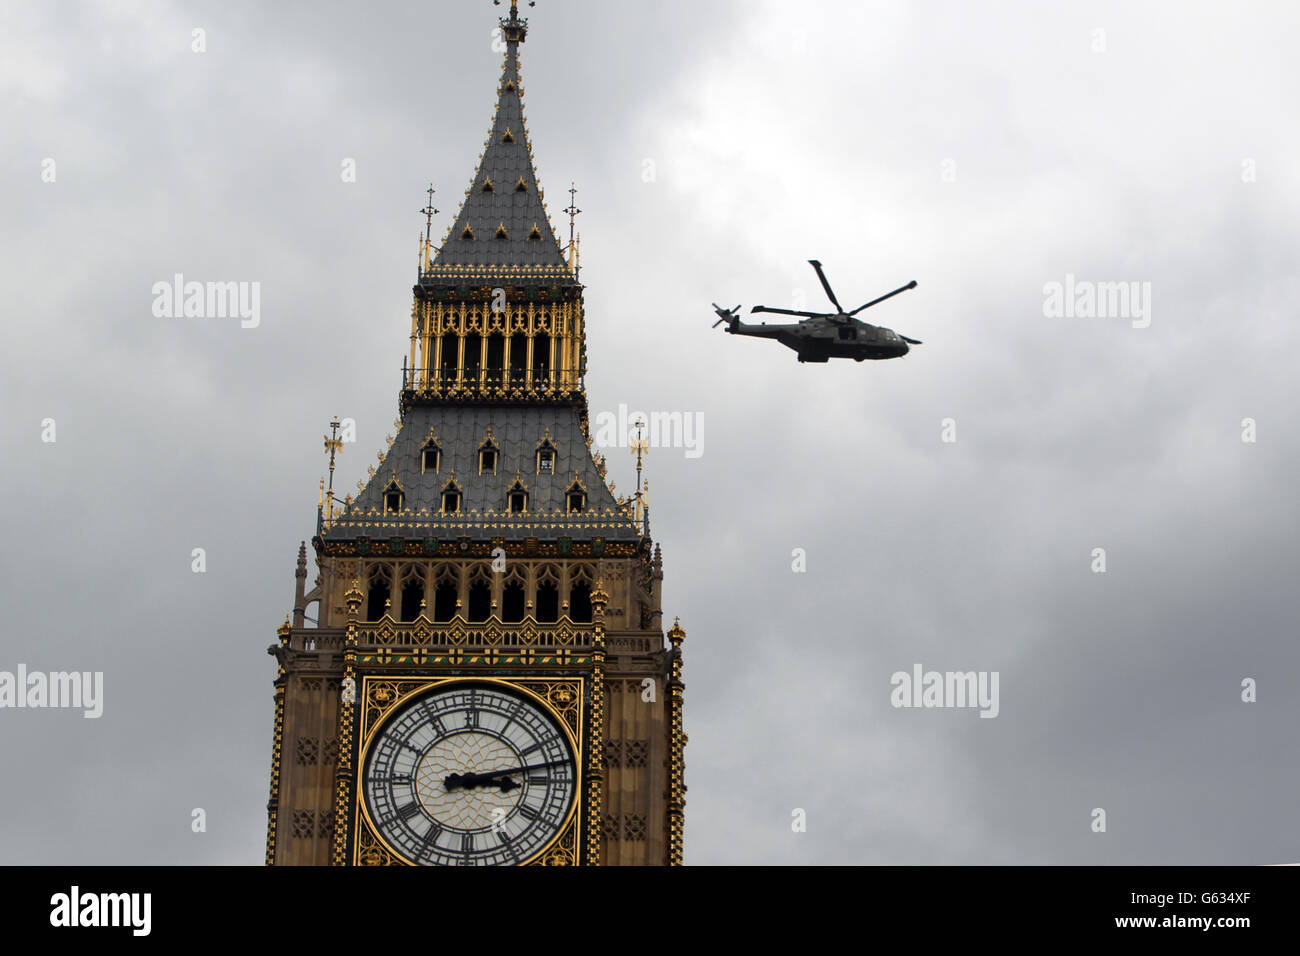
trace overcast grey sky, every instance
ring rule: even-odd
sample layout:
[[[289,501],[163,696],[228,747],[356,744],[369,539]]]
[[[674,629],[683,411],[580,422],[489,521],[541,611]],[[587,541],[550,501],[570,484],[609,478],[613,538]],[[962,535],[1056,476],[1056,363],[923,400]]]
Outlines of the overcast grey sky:
[[[540,0],[521,56],[529,132],[558,234],[570,180],[579,184],[591,408],[701,413],[705,453],[655,448],[648,461],[653,532],[665,551],[665,614],[686,626],[687,863],[1264,863],[1300,861],[1297,645],[1296,344],[1300,8],[1279,3],[610,3]],[[0,253],[5,287],[0,362],[9,543],[0,554],[0,669],[104,671],[104,713],[0,709],[0,863],[261,863],[276,664],[264,651],[291,604],[297,543],[312,533],[325,427],[335,413],[358,421],[337,482],[350,489],[392,431],[427,182],[437,185],[438,235],[450,224],[490,125],[501,56],[490,47],[499,7],[465,0],[415,3],[0,4]],[[712,330],[710,302],[821,307],[809,258],[818,258],[848,308],[916,278],[920,286],[865,315],[926,343],[899,361],[800,366],[785,348]],[[913,668],[999,672],[1000,711],[892,708],[890,676]],[[151,287],[173,277],[261,282],[261,320],[154,318]],[[1045,284],[1076,281],[1150,283],[1150,320],[1046,317]],[[630,455],[609,453],[620,494],[634,485]],[[207,833],[190,832],[194,807],[206,809]],[[1241,701],[1244,678],[1258,680],[1258,702]],[[202,547],[208,571],[191,573],[191,549]],[[1107,832],[1092,832],[1093,808],[1106,809]]]

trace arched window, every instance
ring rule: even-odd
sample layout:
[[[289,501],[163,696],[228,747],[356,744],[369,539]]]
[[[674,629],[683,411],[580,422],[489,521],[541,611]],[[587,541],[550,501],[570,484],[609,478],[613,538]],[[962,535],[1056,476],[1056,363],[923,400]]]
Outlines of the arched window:
[[[521,333],[511,335],[510,342],[510,357],[509,362],[510,382],[517,387],[525,382],[525,370],[527,366],[527,353],[528,341],[527,336]]]
[[[499,461],[499,447],[493,438],[489,427],[485,441],[479,446],[479,475],[487,474],[496,475]]]
[[[444,576],[440,576],[435,592],[434,603],[434,622],[450,622],[455,615],[459,598],[459,589],[457,581],[453,573],[449,573]]]
[[[481,369],[482,359],[482,337],[478,332],[467,334],[464,338],[464,382],[469,383],[474,383],[478,381]]]
[[[400,620],[406,622],[413,621],[423,612],[424,594],[424,575],[422,569],[417,566],[412,566],[406,571],[401,592]]]
[[[518,479],[508,491],[508,512],[514,514],[520,514],[527,512],[527,505],[528,495],[527,490]]]
[[[536,453],[536,473],[549,475],[554,474],[555,469],[556,449],[554,444],[549,437],[549,427],[545,436],[538,445]]]
[[[455,482],[454,477],[444,486],[442,493],[442,511],[447,514],[458,513],[461,509],[462,492],[459,485]]]
[[[518,623],[522,621],[525,615],[525,606],[526,592],[524,582],[517,578],[513,578],[504,584],[502,598],[502,621],[506,623]]]
[[[440,383],[444,388],[455,384],[458,360],[459,337],[453,334],[441,335],[440,372]]]
[[[585,511],[586,499],[586,493],[578,482],[575,481],[569,488],[566,493],[566,510],[571,513],[579,513]]]
[[[369,577],[367,600],[367,620],[372,621],[378,620],[389,611],[391,595],[391,575],[387,566],[379,565],[371,569]]]
[[[502,385],[504,378],[504,370],[505,336],[500,333],[491,333],[487,340],[487,379],[489,384],[496,386]]]
[[[421,450],[421,473],[437,474],[440,466],[440,447],[435,438],[431,436],[425,443]]]
[[[550,360],[550,336],[545,333],[538,333],[534,336],[533,347],[533,378],[535,387],[546,387],[549,383],[551,365]]]
[[[591,598],[591,586],[587,581],[581,580],[574,583],[571,587],[569,605],[569,618],[576,623],[591,623],[593,619],[593,612]]]
[[[559,616],[559,589],[555,580],[540,580],[537,587],[536,612],[536,620],[541,623],[553,623],[557,621]]]
[[[394,480],[385,490],[383,496],[384,514],[399,514],[402,509],[404,496],[402,490]]]
[[[492,594],[491,582],[484,577],[479,577],[472,581],[469,590],[469,597],[468,620],[474,623],[484,622],[490,617]]]

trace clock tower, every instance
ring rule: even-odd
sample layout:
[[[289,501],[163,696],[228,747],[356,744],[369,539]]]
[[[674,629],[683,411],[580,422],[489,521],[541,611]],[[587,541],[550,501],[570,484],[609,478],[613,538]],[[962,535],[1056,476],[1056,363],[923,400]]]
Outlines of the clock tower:
[[[606,478],[605,457],[592,449],[585,389],[585,313],[572,234],[567,251],[557,243],[536,176],[522,106],[519,54],[528,26],[514,4],[500,23],[505,52],[494,117],[478,168],[440,247],[423,240],[395,427],[355,495],[339,500],[331,488],[335,455],[343,447],[335,420],[329,439],[331,486],[321,496],[312,546],[317,575],[308,589],[308,548],[299,548],[293,610],[269,650],[278,660],[266,862],[275,865],[668,865],[682,862],[684,796],[682,628],[661,619],[662,554],[652,540],[644,493],[616,498]]]

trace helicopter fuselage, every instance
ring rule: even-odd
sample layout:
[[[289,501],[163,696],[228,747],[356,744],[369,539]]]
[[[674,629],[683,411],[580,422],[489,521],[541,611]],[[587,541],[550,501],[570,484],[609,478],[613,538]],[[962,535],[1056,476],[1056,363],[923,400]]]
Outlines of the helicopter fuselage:
[[[827,318],[811,318],[788,324],[746,323],[737,319],[724,327],[732,334],[775,339],[796,352],[799,362],[824,363],[833,358],[850,358],[856,361],[892,359],[906,355],[910,350],[909,345],[892,330],[845,316],[843,322]]]

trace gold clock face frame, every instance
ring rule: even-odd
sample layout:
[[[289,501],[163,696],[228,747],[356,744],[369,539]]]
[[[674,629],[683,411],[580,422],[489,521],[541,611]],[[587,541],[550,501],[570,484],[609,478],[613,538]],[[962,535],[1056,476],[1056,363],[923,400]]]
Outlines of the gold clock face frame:
[[[457,676],[409,678],[367,675],[361,678],[359,739],[352,862],[359,865],[479,865],[576,864],[579,860],[583,796],[584,681],[582,677],[494,678]]]

